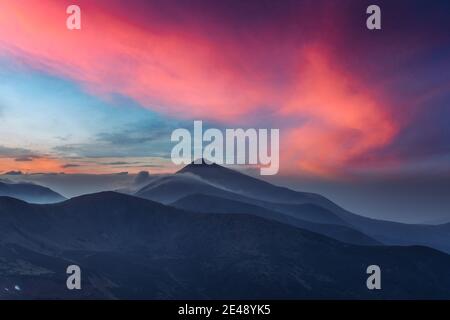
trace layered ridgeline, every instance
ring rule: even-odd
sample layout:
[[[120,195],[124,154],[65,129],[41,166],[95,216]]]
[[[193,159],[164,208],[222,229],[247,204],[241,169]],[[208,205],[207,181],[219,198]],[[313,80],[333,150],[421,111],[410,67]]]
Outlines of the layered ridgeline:
[[[216,164],[192,164],[185,167],[175,174],[154,179],[146,186],[134,194],[137,196],[175,206],[186,210],[216,213],[243,213],[254,214],[324,234],[349,243],[362,244],[369,244],[375,242],[390,245],[422,245],[431,247],[445,252],[450,253],[450,223],[439,225],[416,225],[377,220],[357,215],[349,212],[322,196],[317,194],[296,191],[283,187],[277,186]],[[304,222],[309,222],[317,225],[308,225]]]
[[[36,184],[25,182],[13,182],[5,180],[0,180],[0,196],[6,196],[16,198],[27,202],[34,203],[53,203],[62,201],[67,199],[66,198],[54,191],[46,187],[41,186]]]
[[[347,244],[291,225],[249,214],[215,214],[190,212],[132,196],[111,192],[105,192],[74,198],[58,204],[36,205],[5,197],[0,198],[0,298],[42,298],[201,299],[280,298],[450,298],[450,256],[434,249],[417,246],[406,247],[392,246],[364,246]],[[82,290],[67,291],[65,270],[71,263],[82,267]],[[382,290],[369,291],[366,287],[366,267],[377,263],[382,269]]]
[[[84,298],[161,299],[306,298],[382,298],[408,299],[450,298],[450,256],[442,251],[449,251],[450,225],[409,225],[365,218],[348,212],[320,195],[295,191],[277,186],[220,166],[203,164],[187,166],[175,174],[150,178],[148,184],[132,195],[110,192],[82,196],[58,203],[41,205],[31,204],[9,197],[0,197],[0,298]],[[82,269],[82,291],[66,289],[66,267],[77,263]],[[380,265],[382,272],[382,290],[368,290],[366,286],[366,267],[373,264]]]

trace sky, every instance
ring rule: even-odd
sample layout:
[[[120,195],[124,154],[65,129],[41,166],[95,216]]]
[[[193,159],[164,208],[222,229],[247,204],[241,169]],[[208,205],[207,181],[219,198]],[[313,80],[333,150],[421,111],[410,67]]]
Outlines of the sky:
[[[280,128],[280,173],[272,180],[301,189],[312,189],[367,215],[405,221],[450,216],[449,182],[450,174],[450,26],[448,1],[304,1],[234,0],[220,1],[192,0],[128,1],[2,0],[0,6],[0,172],[19,171],[24,173],[55,172],[91,174],[134,173],[145,170],[155,173],[171,172],[176,169],[170,160],[170,134],[176,127],[192,128],[192,120],[203,120],[211,128]],[[371,4],[379,4],[382,14],[382,29],[373,31],[366,29],[366,7]],[[66,7],[75,3],[81,7],[82,30],[66,29]],[[411,205],[415,198],[419,206]]]

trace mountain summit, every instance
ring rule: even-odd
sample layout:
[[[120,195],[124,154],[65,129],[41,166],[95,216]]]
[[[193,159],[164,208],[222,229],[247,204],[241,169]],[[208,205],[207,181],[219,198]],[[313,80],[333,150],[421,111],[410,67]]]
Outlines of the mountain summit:
[[[190,173],[195,175],[212,184],[237,193],[243,195],[263,200],[267,200],[276,202],[291,203],[303,203],[313,201],[313,198],[320,198],[320,196],[311,193],[294,191],[288,188],[277,186],[267,182],[248,175],[235,170],[230,169],[215,163],[211,164],[207,164],[203,158],[202,163],[196,164],[193,162],[181,169],[176,174]]]
[[[202,158],[197,160],[200,161],[200,163],[196,163],[197,159],[184,167],[178,171],[176,172],[179,173],[186,173],[188,172],[193,173],[199,170],[217,170],[234,171],[223,166],[216,164],[218,163],[207,161],[206,159]]]

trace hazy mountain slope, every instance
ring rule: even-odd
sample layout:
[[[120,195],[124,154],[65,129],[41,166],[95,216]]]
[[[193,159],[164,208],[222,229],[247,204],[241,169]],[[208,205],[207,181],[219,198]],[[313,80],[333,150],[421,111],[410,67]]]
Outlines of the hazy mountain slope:
[[[199,164],[201,165],[190,164],[178,172],[181,173],[191,173],[206,181],[226,189],[231,189],[235,192],[263,201],[265,204],[254,202],[253,203],[270,209],[297,216],[301,219],[316,222],[320,221],[310,220],[313,215],[306,216],[310,210],[303,211],[306,215],[302,214],[301,205],[320,207],[328,220],[333,215],[341,221],[345,221],[344,225],[350,226],[383,243],[397,245],[426,245],[450,253],[450,224],[440,225],[414,225],[371,219],[351,213],[340,207],[325,197],[315,194],[306,193],[272,185],[266,182],[217,165]],[[321,221],[326,223],[331,222]]]
[[[155,179],[143,188],[138,191],[135,195],[142,198],[155,201],[166,204],[172,203],[185,197],[190,195],[201,194],[213,196],[249,204],[280,212],[298,219],[317,223],[350,226],[347,222],[332,212],[320,206],[308,203],[298,204],[273,203],[254,198],[252,198],[226,190],[209,183],[204,180],[189,173],[179,173],[177,174],[163,177]]]
[[[412,243],[432,247],[445,252],[450,253],[450,224],[436,225],[422,225],[406,224],[372,219],[345,212],[340,212],[340,216],[357,229],[374,238],[386,244],[397,245],[411,245]],[[335,211],[339,214],[338,210]]]
[[[226,193],[226,191],[209,184],[194,176],[190,175],[170,175],[155,179],[150,183],[135,193],[136,196],[150,200],[156,201],[162,203],[170,203],[175,201],[190,194],[197,193],[216,195]],[[240,197],[237,195],[231,195],[233,196]]]
[[[16,298],[59,296],[60,291],[64,290],[65,264],[71,262],[79,265],[86,270],[85,285],[91,291],[91,297],[140,298],[190,298],[194,299],[223,298],[450,298],[450,256],[428,248],[411,247],[353,246],[294,227],[250,215],[230,214],[206,214],[187,212],[146,200],[110,192],[84,196],[53,205],[33,205],[9,198],[0,198],[0,252],[10,252],[0,259],[0,284],[12,279],[20,281],[22,290],[9,297]],[[379,264],[383,271],[383,290],[375,292],[367,290],[365,269],[370,264]],[[42,269],[47,270],[45,275],[29,272]],[[16,256],[12,255],[15,251],[12,245],[21,250]],[[15,269],[7,268],[11,262],[15,262]],[[70,294],[87,294],[82,291]],[[16,261],[20,254],[20,264]]]
[[[271,202],[292,203],[308,203],[317,198],[318,195],[311,193],[293,191],[293,190],[284,187],[276,186],[267,182],[252,177],[216,164],[189,164],[177,172],[177,174],[190,173],[195,175],[211,183],[238,194]]]
[[[340,225],[344,226],[351,227],[352,225],[330,210],[323,207],[319,205],[311,203],[295,204],[273,203],[260,200],[252,202],[269,209],[281,212],[288,215],[304,220],[316,223],[327,224]]]
[[[65,198],[51,189],[39,185],[28,183],[11,183],[0,181],[0,196],[4,196],[13,197],[25,201],[32,203],[52,203],[59,202],[65,200]]]
[[[328,224],[314,223],[275,211],[270,210],[254,205],[246,203],[218,197],[199,194],[194,194],[185,197],[171,204],[175,207],[182,209],[193,211],[208,213],[237,214],[249,214],[276,221],[298,227],[325,235],[344,242],[362,245],[376,245],[380,243],[358,231],[345,226]]]

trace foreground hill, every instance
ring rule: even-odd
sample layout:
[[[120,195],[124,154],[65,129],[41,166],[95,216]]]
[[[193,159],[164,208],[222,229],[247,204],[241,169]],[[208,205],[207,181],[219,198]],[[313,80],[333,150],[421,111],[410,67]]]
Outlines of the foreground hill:
[[[111,192],[107,192],[75,198],[58,204],[36,205],[5,197],[0,199],[0,287],[19,286],[20,290],[1,291],[0,298],[110,298],[189,299],[289,298],[450,298],[450,256],[432,249],[421,247],[358,246],[346,244],[306,230],[251,215],[233,214],[211,214],[188,212],[147,200]],[[65,267],[70,264],[79,264],[83,271],[83,291],[68,291],[65,287]],[[366,266],[377,263],[382,269],[382,291],[369,291],[366,287]]]

